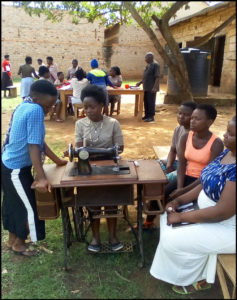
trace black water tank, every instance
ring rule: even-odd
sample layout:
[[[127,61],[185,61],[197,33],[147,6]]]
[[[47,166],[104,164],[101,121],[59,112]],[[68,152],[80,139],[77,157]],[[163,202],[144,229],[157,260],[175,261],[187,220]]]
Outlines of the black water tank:
[[[182,48],[181,52],[184,58],[186,64],[189,77],[189,81],[190,83],[193,96],[205,96],[207,95],[209,75],[210,61],[211,56],[209,52],[204,52],[199,49],[191,48]],[[174,95],[178,95],[179,88],[172,74],[169,69],[168,76],[168,94]],[[172,56],[171,57],[172,60]]]

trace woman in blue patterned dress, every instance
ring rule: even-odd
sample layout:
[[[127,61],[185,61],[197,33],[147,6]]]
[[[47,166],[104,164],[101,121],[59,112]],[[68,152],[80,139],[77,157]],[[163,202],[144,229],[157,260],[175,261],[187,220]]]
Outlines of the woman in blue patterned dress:
[[[226,133],[224,135],[224,144],[226,148],[218,157],[202,170],[200,179],[201,183],[190,191],[178,197],[166,205],[166,210],[165,214],[161,216],[160,225],[160,239],[150,271],[151,275],[160,280],[165,281],[174,285],[171,289],[180,294],[189,294],[199,290],[203,290],[211,287],[210,283],[214,283],[215,279],[217,254],[232,253],[236,253],[236,147],[236,117],[234,117],[228,124]],[[198,198],[199,209],[186,212],[177,212],[177,208],[181,205],[189,203]],[[192,225],[173,227],[168,225],[176,223],[186,223],[184,222],[193,223]]]

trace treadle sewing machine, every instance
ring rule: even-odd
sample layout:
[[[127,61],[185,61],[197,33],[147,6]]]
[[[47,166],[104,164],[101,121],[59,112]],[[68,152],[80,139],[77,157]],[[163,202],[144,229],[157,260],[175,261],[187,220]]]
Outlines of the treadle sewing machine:
[[[129,174],[130,170],[128,165],[119,165],[120,156],[119,155],[119,147],[118,145],[108,148],[99,148],[87,147],[73,148],[73,144],[69,144],[69,159],[71,163],[75,157],[79,161],[74,166],[69,173],[70,176],[91,175],[108,174],[112,174],[116,175],[121,174]],[[112,166],[111,165],[107,166],[99,166],[95,164],[90,164],[90,160],[106,160],[104,159],[110,160],[110,159],[114,161],[116,165]]]
[[[144,198],[143,194],[147,186],[159,187],[159,194],[164,195],[164,189],[167,179],[161,168],[159,163],[155,160],[126,160],[120,159],[119,154],[118,145],[107,149],[85,147],[75,148],[71,144],[69,147],[69,161],[66,166],[44,165],[45,174],[53,189],[50,197],[55,199],[59,204],[61,211],[63,227],[64,249],[64,266],[67,271],[68,267],[68,250],[73,240],[74,232],[78,241],[83,241],[85,224],[83,222],[83,207],[110,206],[120,206],[134,205],[134,187],[136,187],[137,195],[137,219],[138,231],[134,230],[128,219],[124,218],[128,223],[134,233],[140,254],[141,259],[139,265],[140,267],[144,266],[144,258],[142,232],[142,202]],[[65,192],[69,187],[74,188],[74,196],[71,202],[67,202]],[[46,194],[38,194],[37,202],[46,203]],[[156,192],[147,196],[149,198],[154,199]],[[70,207],[72,210],[73,223],[72,224],[69,209]],[[40,219],[44,219],[43,215]]]

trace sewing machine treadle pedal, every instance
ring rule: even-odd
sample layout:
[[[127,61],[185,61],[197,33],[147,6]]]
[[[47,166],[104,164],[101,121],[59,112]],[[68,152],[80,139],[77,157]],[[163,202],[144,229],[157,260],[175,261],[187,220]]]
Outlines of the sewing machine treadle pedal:
[[[97,251],[96,254],[105,253],[112,253],[129,252],[133,252],[133,249],[134,243],[130,241],[121,241],[121,242],[124,246],[121,250],[117,251],[113,251],[111,247],[110,243],[105,241],[101,243],[101,249],[98,253]]]

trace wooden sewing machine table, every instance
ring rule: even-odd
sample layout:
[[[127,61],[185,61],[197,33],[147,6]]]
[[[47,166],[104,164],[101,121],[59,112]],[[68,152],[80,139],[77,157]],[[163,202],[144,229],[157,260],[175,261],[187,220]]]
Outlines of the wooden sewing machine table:
[[[60,191],[60,193],[55,193],[61,209],[62,217],[64,240],[64,261],[65,269],[67,270],[68,259],[67,255],[70,244],[70,236],[72,232],[68,210],[66,203],[63,198],[64,196],[63,189],[70,187],[76,188],[78,194],[75,198],[75,206],[80,202],[80,194],[83,200],[82,201],[81,206],[85,206],[124,205],[128,205],[123,202],[123,193],[128,195],[126,187],[131,187],[131,192],[136,184],[137,192],[137,223],[136,240],[140,251],[141,259],[139,266],[144,267],[144,258],[142,232],[142,190],[144,184],[153,184],[161,186],[163,191],[167,180],[165,175],[159,164],[156,160],[138,160],[139,166],[135,165],[134,161],[128,160],[120,160],[119,166],[128,165],[130,170],[130,174],[117,175],[99,175],[77,176],[69,176],[69,173],[76,162],[70,162],[65,166],[57,166],[54,164],[44,165],[45,174],[52,187]],[[103,161],[99,161],[91,162],[91,165],[103,166],[114,165],[113,160],[105,160]],[[111,192],[114,188],[113,198],[108,199],[108,197],[99,197],[100,193],[106,190]],[[132,198],[129,204],[133,204],[133,192],[130,193]],[[95,201],[93,203],[93,197]]]

